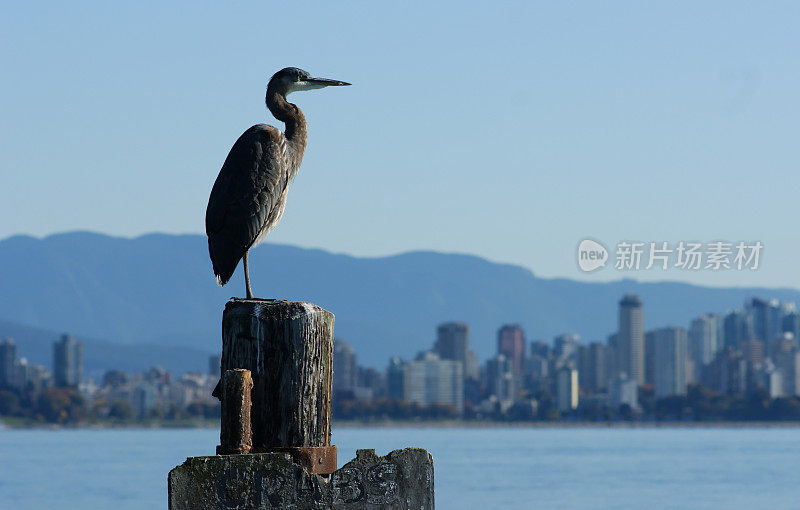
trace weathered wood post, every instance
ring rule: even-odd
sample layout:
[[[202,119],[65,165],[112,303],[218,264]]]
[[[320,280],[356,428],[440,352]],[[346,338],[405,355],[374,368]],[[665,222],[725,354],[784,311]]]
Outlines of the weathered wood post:
[[[308,303],[253,299],[237,300],[227,302],[223,315],[222,330],[223,344],[220,370],[243,369],[251,371],[253,380],[252,409],[253,452],[260,453],[283,451],[290,453],[315,473],[331,473],[336,467],[336,449],[331,444],[331,406],[333,367],[333,341],[334,315],[318,306]]]
[[[356,510],[376,508],[429,510],[434,508],[433,463],[430,453],[417,447],[396,450],[381,458],[372,450],[358,450],[357,457],[337,470],[336,447],[331,444],[331,403],[333,368],[333,314],[313,304],[254,299],[228,301],[223,314],[221,380],[214,393],[222,402],[220,442],[216,456],[191,457],[168,473],[169,510],[263,509],[272,508]],[[320,474],[332,474],[328,480]]]

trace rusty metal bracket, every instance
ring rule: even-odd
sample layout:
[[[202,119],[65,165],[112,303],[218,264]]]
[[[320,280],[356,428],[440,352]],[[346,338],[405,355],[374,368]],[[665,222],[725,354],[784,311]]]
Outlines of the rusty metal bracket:
[[[310,472],[316,474],[332,474],[337,468],[337,448],[335,444],[330,446],[312,447],[272,447],[255,449],[252,453],[289,453],[293,461],[301,465]]]

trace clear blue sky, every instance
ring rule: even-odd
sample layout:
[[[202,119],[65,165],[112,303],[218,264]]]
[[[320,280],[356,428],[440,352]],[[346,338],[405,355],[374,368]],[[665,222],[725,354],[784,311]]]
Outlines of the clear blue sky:
[[[244,129],[258,122],[274,122],[262,103],[266,81],[279,68],[298,65],[316,75],[351,81],[353,86],[292,95],[311,123],[309,145],[301,171],[292,188],[283,222],[270,236],[272,241],[367,256],[421,249],[471,253],[528,267],[539,275],[601,280],[626,276],[724,285],[747,284],[800,287],[798,213],[800,182],[800,63],[800,5],[795,2],[631,2],[407,3],[135,2],[4,2],[0,10],[0,63],[2,70],[0,165],[0,237],[88,229],[126,237],[154,231],[203,233],[205,206],[213,181],[231,145]],[[620,240],[665,241],[761,240],[765,246],[760,270],[752,272],[579,273],[575,260],[576,245],[586,236],[612,246]]]

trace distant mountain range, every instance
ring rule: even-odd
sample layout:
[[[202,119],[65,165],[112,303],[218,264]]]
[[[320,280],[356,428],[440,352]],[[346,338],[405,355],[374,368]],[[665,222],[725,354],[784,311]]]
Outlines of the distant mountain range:
[[[495,263],[473,256],[417,251],[389,257],[362,258],[282,245],[264,244],[251,252],[253,292],[262,297],[311,301],[335,313],[335,332],[353,345],[362,365],[383,367],[391,356],[411,357],[434,344],[436,324],[454,319],[471,325],[471,345],[482,359],[494,354],[496,330],[505,323],[520,323],[530,340],[570,332],[579,333],[584,341],[602,340],[616,329],[617,303],[624,293],[638,293],[644,302],[646,329],[672,324],[685,325],[696,315],[738,308],[752,295],[800,302],[800,291],[792,289],[716,288],[677,283],[640,283],[629,279],[606,283],[540,278],[522,267]],[[152,234],[130,239],[85,232],[70,232],[40,239],[17,235],[0,242],[0,336],[15,336],[21,353],[36,362],[50,366],[49,342],[60,332],[70,332],[84,340],[87,366],[136,370],[156,363],[177,371],[206,369],[205,355],[219,350],[221,313],[227,298],[244,293],[241,269],[224,289],[215,286],[204,236]]]

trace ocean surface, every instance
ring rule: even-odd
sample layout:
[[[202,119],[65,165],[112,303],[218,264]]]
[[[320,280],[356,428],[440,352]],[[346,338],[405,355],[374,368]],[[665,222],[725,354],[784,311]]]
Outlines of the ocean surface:
[[[800,428],[429,428],[403,427],[399,428],[335,428],[333,442],[339,446],[339,465],[354,457],[356,448],[375,448],[380,455],[409,445],[427,448],[434,456],[436,505],[438,509],[528,508],[541,509],[800,509]],[[210,429],[154,430],[0,430],[0,509],[92,509],[133,510],[167,508],[166,480],[168,471],[188,457],[213,454],[219,432]]]

